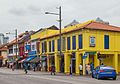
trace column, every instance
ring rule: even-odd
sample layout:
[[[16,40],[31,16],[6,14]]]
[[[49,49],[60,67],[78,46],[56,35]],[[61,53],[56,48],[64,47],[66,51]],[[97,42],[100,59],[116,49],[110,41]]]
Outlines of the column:
[[[79,67],[80,63],[80,56],[79,52],[76,52],[76,75],[79,75],[80,73]]]
[[[47,66],[47,71],[50,71],[50,61],[48,53],[47,55],[47,64],[48,68]],[[47,44],[47,54],[49,51],[49,42],[47,41],[46,40]]]
[[[95,54],[94,57],[94,68],[100,65],[99,59],[97,58],[97,54]]]
[[[83,75],[86,75],[85,71],[86,73],[85,68],[85,63],[86,59],[83,59]]]
[[[118,53],[115,53],[113,57],[113,61],[114,67],[118,75]]]
[[[64,65],[65,72],[66,74],[70,72],[70,59],[67,53],[65,53],[64,58],[65,62],[64,60],[65,66]]]
[[[56,53],[55,56],[55,66],[56,72],[60,72],[60,62],[59,57]]]

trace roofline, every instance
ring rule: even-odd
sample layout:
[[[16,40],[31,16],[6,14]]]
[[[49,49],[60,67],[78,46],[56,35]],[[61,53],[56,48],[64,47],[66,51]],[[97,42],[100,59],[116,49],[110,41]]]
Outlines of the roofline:
[[[82,27],[84,28],[80,28],[66,32],[62,33],[61,34],[61,35],[65,34],[73,32],[84,29],[95,30],[107,31],[116,32],[120,32],[120,31],[110,30],[98,29],[90,28]],[[49,36],[44,38],[39,39],[42,40],[50,38],[57,36],[59,36],[60,34],[56,34],[56,35]],[[89,25],[88,23],[87,27]]]

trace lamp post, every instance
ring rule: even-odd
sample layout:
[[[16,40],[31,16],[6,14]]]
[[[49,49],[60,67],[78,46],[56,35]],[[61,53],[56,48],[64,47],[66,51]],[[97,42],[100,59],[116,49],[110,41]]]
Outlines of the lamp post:
[[[59,30],[60,42],[60,57],[62,55],[61,46],[61,6],[56,9],[59,9],[59,13],[57,13],[45,12],[45,14],[47,14],[58,15],[59,17],[59,28],[60,32]]]
[[[18,58],[17,53],[18,49],[17,51],[17,46],[18,42],[17,41],[17,29],[15,29],[15,33],[16,45],[16,58]]]

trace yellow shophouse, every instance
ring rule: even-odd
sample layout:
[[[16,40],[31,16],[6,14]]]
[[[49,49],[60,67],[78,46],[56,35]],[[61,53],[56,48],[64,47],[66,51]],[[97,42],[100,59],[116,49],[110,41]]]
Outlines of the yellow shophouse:
[[[69,26],[65,28],[62,29],[62,41],[61,39],[62,45],[61,44],[62,50],[62,56],[60,56],[60,43],[59,34],[59,30],[50,30],[52,29],[42,31],[36,33],[31,36],[31,39],[34,39],[39,37],[40,39],[40,55],[41,57],[46,56],[47,70],[49,71],[52,65],[54,64],[56,69],[56,72],[63,72],[67,74],[71,71],[69,70],[71,69],[72,73],[79,74],[80,72],[79,68],[80,62],[83,66],[83,75],[85,75],[85,64],[92,63],[94,64],[94,68],[95,67],[101,64],[99,63],[104,63],[105,65],[114,67],[118,73],[119,71],[120,73],[120,43],[120,27],[112,26],[108,24],[98,22],[94,21],[90,21],[83,23]],[[99,58],[98,60],[98,56],[99,54]],[[71,64],[72,68],[71,68],[70,67]]]

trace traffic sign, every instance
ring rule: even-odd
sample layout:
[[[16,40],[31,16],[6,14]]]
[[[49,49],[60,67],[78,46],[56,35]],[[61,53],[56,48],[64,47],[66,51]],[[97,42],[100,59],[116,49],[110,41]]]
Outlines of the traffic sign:
[[[84,53],[83,57],[82,55],[82,59],[86,59],[87,57],[87,53]]]

